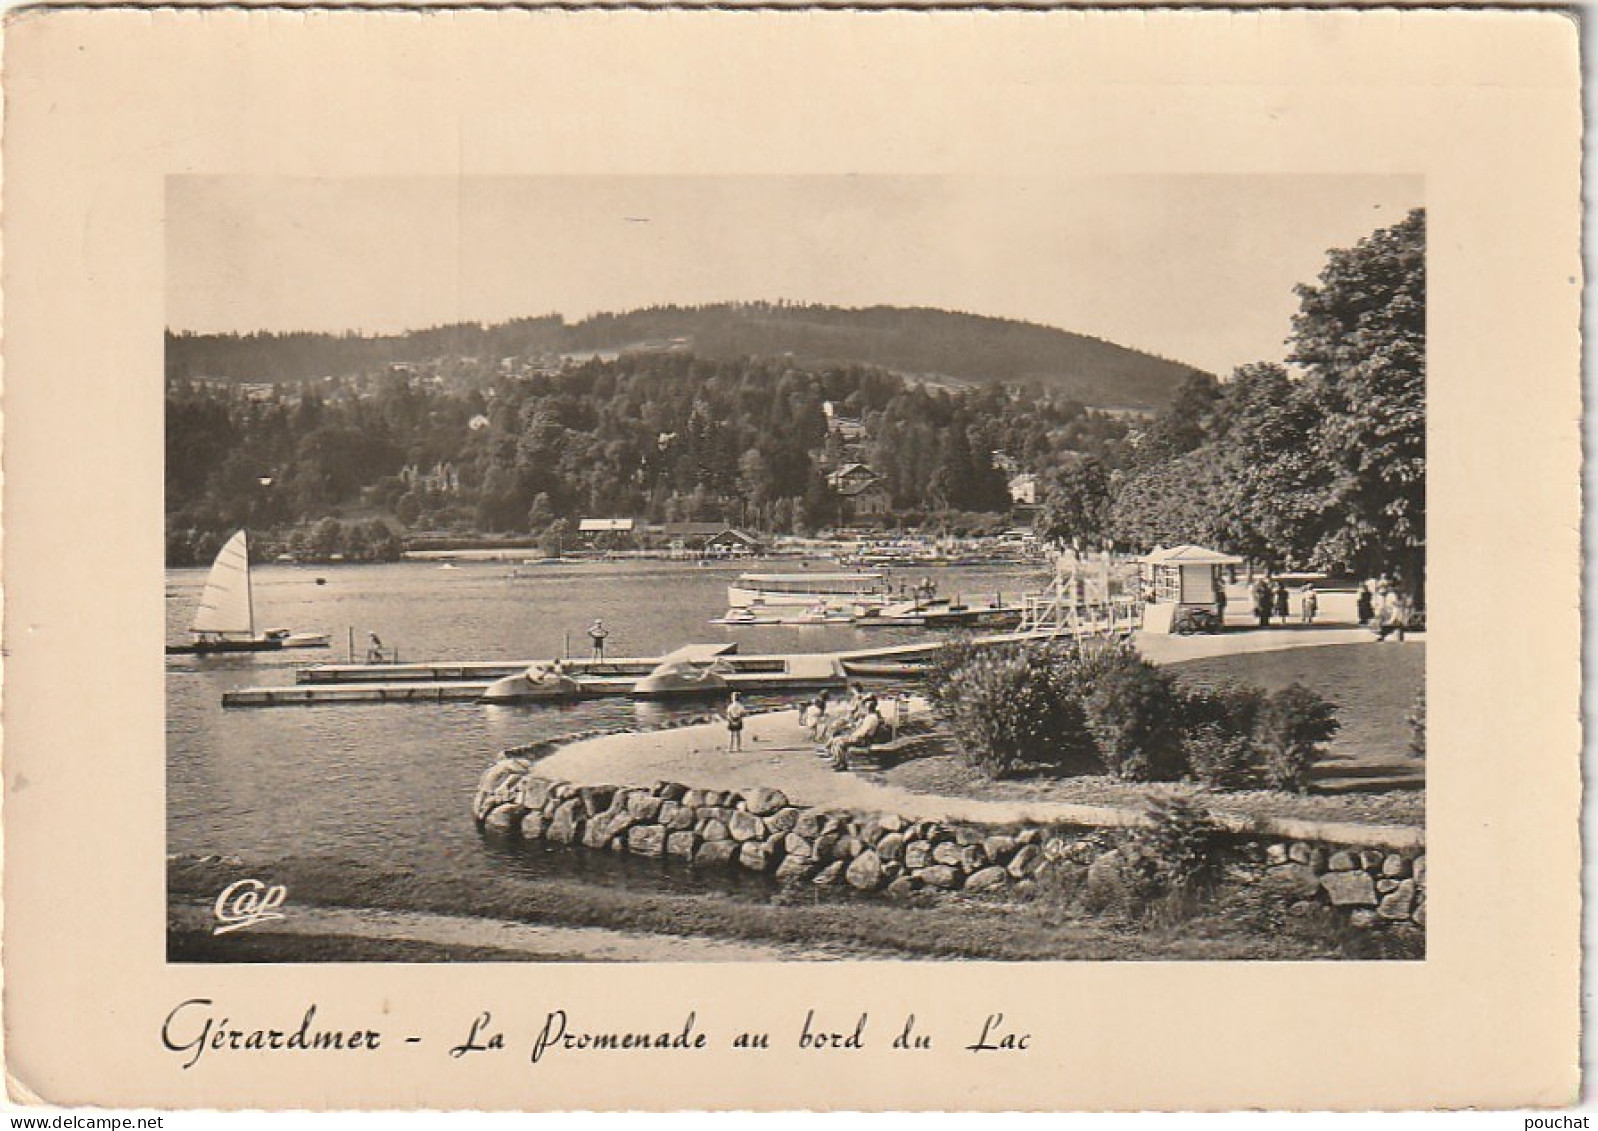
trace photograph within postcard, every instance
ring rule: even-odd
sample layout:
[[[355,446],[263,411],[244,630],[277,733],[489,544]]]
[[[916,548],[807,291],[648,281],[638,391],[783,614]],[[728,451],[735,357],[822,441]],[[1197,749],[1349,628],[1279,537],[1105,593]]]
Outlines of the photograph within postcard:
[[[1318,177],[1027,179],[849,177],[328,180],[180,177],[167,185],[166,507],[170,957],[173,961],[1423,958],[1425,951],[1426,220],[1419,178]]]
[[[1155,12],[139,12],[35,11],[7,25],[5,170],[5,1026],[11,1092],[43,1101],[180,1107],[1023,1110],[1528,1106],[1570,1103],[1578,1077],[1580,720],[1580,105],[1575,31],[1549,13]]]

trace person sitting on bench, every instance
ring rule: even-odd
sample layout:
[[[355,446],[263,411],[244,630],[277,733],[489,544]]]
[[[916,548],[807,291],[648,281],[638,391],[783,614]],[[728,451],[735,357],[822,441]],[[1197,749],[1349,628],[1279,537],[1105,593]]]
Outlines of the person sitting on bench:
[[[881,740],[887,729],[874,697],[868,697],[865,701],[865,711],[854,727],[846,733],[834,738],[828,747],[833,769],[837,771],[849,770],[848,756],[851,751],[863,750]]]

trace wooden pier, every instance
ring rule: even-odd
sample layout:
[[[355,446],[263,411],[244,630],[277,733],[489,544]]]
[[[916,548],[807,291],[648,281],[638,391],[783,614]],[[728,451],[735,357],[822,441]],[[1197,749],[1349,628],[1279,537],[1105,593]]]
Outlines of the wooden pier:
[[[477,701],[494,681],[526,671],[531,664],[546,661],[440,661],[398,664],[316,664],[298,670],[292,685],[251,687],[223,692],[223,707],[260,707],[419,702]],[[713,658],[728,690],[756,693],[797,692],[843,687],[850,678],[902,678],[912,674],[943,645],[937,640],[832,653],[737,656],[735,643],[700,646],[706,659]],[[636,684],[661,664],[663,658],[624,657],[613,660],[574,659],[562,661],[563,670],[578,686],[571,694],[541,702],[570,702],[591,698],[633,695]],[[977,643],[993,644],[1088,634],[1089,628],[1079,625],[1070,628],[996,633],[975,638]]]
[[[267,707],[371,703],[475,701],[498,679],[523,673],[533,662],[486,662],[315,665],[297,671],[294,685],[254,687],[225,691],[222,700],[224,707]],[[727,691],[764,692],[815,690],[841,687],[847,678],[836,656],[825,654],[736,656],[735,644],[707,647],[705,655],[714,659]],[[661,664],[661,658],[619,658],[613,661],[579,660],[563,661],[564,672],[578,685],[572,693],[541,702],[569,702],[592,698],[634,695],[637,683]]]

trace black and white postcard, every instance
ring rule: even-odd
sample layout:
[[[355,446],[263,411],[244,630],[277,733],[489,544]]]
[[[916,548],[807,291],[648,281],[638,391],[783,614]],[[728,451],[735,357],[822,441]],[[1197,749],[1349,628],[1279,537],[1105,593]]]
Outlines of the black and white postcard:
[[[1342,1109],[1555,1105],[1575,1099],[1579,954],[1579,74],[1571,22],[1539,12],[246,12],[33,11],[8,25],[6,240],[6,1020],[13,1094],[59,1104],[570,1109]]]

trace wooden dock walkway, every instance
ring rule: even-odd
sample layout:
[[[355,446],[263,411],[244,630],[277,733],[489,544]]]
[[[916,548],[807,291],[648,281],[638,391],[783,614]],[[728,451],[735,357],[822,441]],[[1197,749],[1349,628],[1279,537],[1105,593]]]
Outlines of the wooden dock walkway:
[[[524,672],[531,662],[442,662],[430,663],[355,665],[315,665],[298,671],[294,685],[250,687],[223,692],[224,707],[262,707],[367,703],[472,701],[478,699],[495,680]],[[828,654],[761,656],[733,656],[730,643],[716,659],[727,689],[748,692],[802,691],[841,687],[847,678],[835,656]],[[568,702],[591,698],[633,695],[638,682],[662,662],[652,658],[620,658],[615,661],[569,661],[563,667],[579,687],[571,693],[545,702]]]
[[[262,707],[367,703],[472,701],[478,699],[494,681],[526,671],[531,664],[548,661],[446,661],[363,664],[313,664],[297,670],[293,685],[250,687],[223,692],[223,707]],[[755,693],[816,690],[841,687],[852,677],[847,667],[854,661],[912,662],[928,660],[944,642],[937,640],[835,652],[738,656],[735,642],[697,646],[705,657],[715,657],[729,689]],[[545,702],[567,702],[590,698],[631,695],[637,682],[656,668],[664,657],[619,657],[611,661],[577,658],[562,661],[563,669],[580,687],[569,695]],[[977,637],[978,642],[994,643],[1035,638],[1042,634],[1007,632]]]

